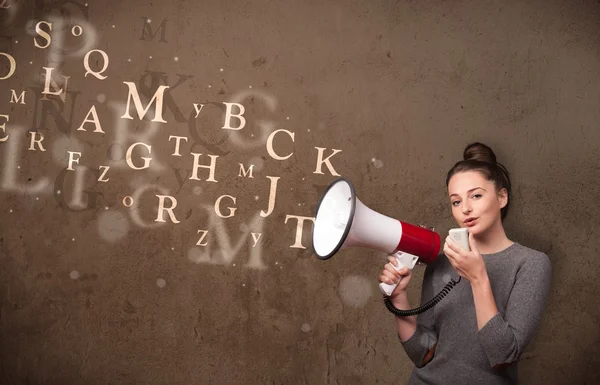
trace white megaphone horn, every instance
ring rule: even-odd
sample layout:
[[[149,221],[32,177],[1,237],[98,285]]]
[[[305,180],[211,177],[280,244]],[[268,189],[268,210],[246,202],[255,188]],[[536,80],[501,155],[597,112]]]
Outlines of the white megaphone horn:
[[[366,206],[356,197],[355,190],[351,182],[343,178],[339,178],[330,184],[321,198],[317,206],[312,235],[312,244],[313,250],[317,257],[322,260],[329,259],[341,249],[353,247],[364,247],[378,250],[395,256],[398,262],[397,270],[407,266],[411,271],[417,262],[428,264],[432,263],[437,258],[440,247],[440,236],[435,232],[428,229],[410,224],[388,217],[373,210]],[[381,282],[379,286],[382,293],[389,296],[398,284],[391,285]]]

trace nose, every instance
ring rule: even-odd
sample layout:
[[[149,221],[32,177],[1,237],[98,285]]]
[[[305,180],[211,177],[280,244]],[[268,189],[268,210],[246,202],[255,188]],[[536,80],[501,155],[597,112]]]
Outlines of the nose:
[[[468,203],[468,200],[464,200],[466,201],[463,201],[462,206],[461,204],[462,211],[465,215],[471,212],[472,210],[470,203]]]

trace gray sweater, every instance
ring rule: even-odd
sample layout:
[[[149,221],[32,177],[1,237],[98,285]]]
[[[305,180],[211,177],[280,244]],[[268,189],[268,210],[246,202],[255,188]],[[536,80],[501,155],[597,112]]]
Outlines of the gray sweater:
[[[550,288],[552,269],[550,261],[546,254],[516,243],[499,252],[492,254],[482,254],[499,314],[490,319],[479,332],[470,282],[464,278],[433,308],[417,316],[417,330],[408,340],[401,343],[408,357],[416,364],[408,384],[517,384],[517,362],[534,335],[545,307]],[[427,302],[441,290],[451,278],[456,280],[460,277],[443,253],[425,269],[422,291],[422,303]],[[423,363],[426,352],[437,343],[435,355],[427,364]],[[493,366],[510,363],[497,370]]]

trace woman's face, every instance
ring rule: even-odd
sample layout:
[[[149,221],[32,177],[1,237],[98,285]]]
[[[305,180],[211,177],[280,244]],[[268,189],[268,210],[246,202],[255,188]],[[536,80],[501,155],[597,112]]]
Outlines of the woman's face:
[[[469,233],[475,235],[484,233],[500,220],[501,223],[501,208],[505,206],[507,202],[506,190],[502,189],[501,193],[497,195],[495,184],[487,180],[479,171],[463,171],[452,176],[448,184],[448,192],[452,208],[453,216],[460,227],[465,227],[469,228]]]

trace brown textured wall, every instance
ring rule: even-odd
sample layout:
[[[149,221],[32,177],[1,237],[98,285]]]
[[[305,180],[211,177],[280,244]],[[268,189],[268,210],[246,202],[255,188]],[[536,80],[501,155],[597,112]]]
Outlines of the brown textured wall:
[[[589,1],[263,1],[91,1],[1,0],[0,51],[16,59],[15,74],[0,82],[0,114],[9,116],[0,151],[0,384],[386,384],[406,382],[412,366],[395,337],[395,324],[378,295],[377,278],[386,258],[369,250],[348,250],[328,261],[319,261],[310,253],[310,223],[306,221],[298,248],[295,216],[312,217],[321,190],[336,177],[325,167],[317,174],[318,147],[325,148],[335,172],[352,180],[362,201],[374,209],[407,222],[434,226],[443,235],[454,225],[444,185],[445,174],[471,140],[489,144],[512,173],[515,197],[505,224],[509,238],[549,254],[554,271],[550,301],[537,335],[522,359],[520,374],[526,384],[591,384],[600,381],[599,358],[598,263],[600,111],[600,3]],[[165,123],[141,121],[131,106],[133,120],[123,118],[129,90],[124,82],[134,82],[145,104],[161,84],[170,86],[163,96]],[[110,59],[103,80],[85,74],[84,55],[91,49],[103,50]],[[62,75],[69,76],[65,101],[53,95],[42,101],[44,67],[52,67],[58,86]],[[237,131],[224,129],[223,102],[243,104],[247,126]],[[176,224],[165,214],[165,222],[157,222],[159,194],[177,199]],[[138,168],[146,157],[153,157],[148,169],[134,170],[123,161],[124,150],[137,141],[151,146],[151,156],[143,146],[136,147],[131,159]],[[200,168],[198,180],[191,180],[194,152],[205,165],[216,154],[215,182],[207,181],[209,171]],[[294,132],[294,141],[283,132],[272,143],[277,154],[291,157],[277,161],[267,150],[266,135],[277,128]],[[42,49],[47,41],[34,32],[40,20],[53,21],[52,44]],[[268,206],[271,181],[277,181],[275,207],[267,217],[258,214]],[[94,105],[104,134],[89,123],[77,130]],[[423,269],[418,270],[409,292],[416,306]],[[68,151],[82,152],[78,168],[67,172]],[[221,196],[222,215],[235,206],[234,217],[216,217],[213,204]],[[99,51],[90,56],[90,67],[98,71],[105,64]],[[31,135],[44,135],[43,147],[28,151]],[[177,158],[170,135],[187,137]],[[7,55],[0,56],[0,78],[10,71]],[[241,176],[239,164],[254,165],[252,178]],[[110,166],[106,182],[97,182],[99,166]],[[11,101],[11,90],[26,91],[23,103]],[[74,24],[82,26],[82,36],[71,35]],[[196,246],[203,230],[207,246]],[[193,103],[205,105],[196,118]],[[128,195],[135,204],[128,208],[122,202]]]

